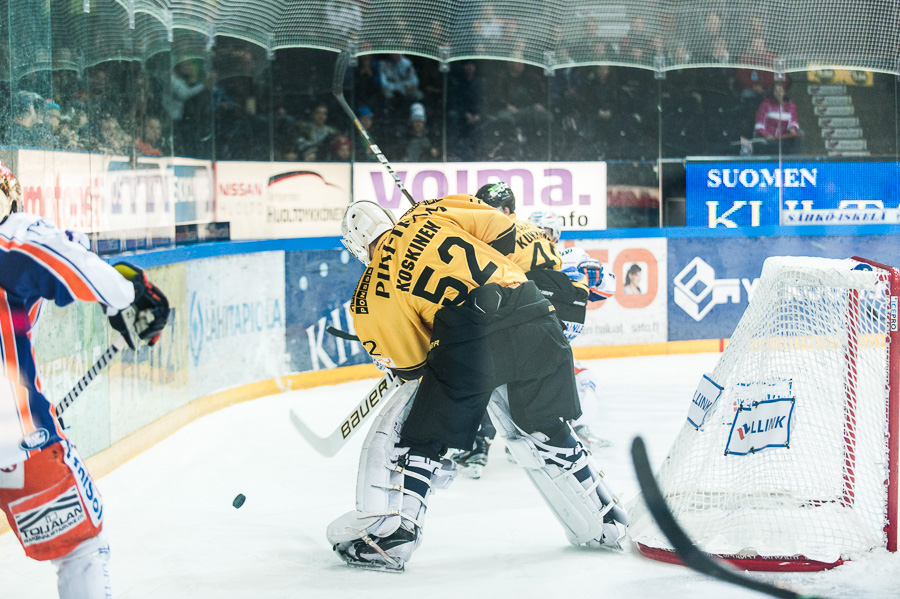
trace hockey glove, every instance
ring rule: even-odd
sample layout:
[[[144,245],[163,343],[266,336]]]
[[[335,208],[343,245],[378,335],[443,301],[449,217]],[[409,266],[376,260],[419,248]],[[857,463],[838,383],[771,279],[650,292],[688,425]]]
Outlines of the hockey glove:
[[[164,294],[150,282],[145,272],[141,269],[128,263],[120,262],[113,267],[134,285],[135,299],[131,306],[110,317],[110,323],[113,328],[123,335],[126,342],[133,351],[140,340],[145,341],[152,347],[159,339],[162,331],[167,323],[170,310],[168,301]]]
[[[602,265],[598,260],[592,259],[588,259],[579,263],[577,268],[579,272],[585,276],[589,291],[589,301],[597,301],[604,300],[612,296],[615,292],[616,284],[614,275],[610,273],[605,273]]]

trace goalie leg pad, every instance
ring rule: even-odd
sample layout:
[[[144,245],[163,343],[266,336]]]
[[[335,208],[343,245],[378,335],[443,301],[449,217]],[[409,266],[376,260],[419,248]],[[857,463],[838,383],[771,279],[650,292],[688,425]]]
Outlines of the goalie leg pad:
[[[607,487],[591,456],[571,433],[563,447],[548,446],[545,436],[540,433],[528,434],[517,427],[510,417],[504,387],[500,387],[493,395],[488,410],[497,427],[504,431],[511,454],[522,467],[563,527],[568,540],[574,545],[587,545],[619,548],[618,541],[625,535],[618,525],[627,526],[628,518],[618,499]]]
[[[428,499],[432,488],[446,488],[457,473],[451,460],[436,461],[410,449],[397,447],[402,427],[411,408],[418,383],[412,380],[397,389],[374,422],[364,443],[360,458],[355,511],[345,514],[329,525],[326,535],[338,556],[352,565],[393,570],[400,570],[422,540],[421,532]]]

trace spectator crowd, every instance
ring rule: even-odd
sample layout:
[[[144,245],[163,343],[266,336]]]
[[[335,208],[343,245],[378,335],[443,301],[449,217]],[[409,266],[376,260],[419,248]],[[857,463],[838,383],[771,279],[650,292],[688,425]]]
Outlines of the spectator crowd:
[[[467,59],[443,65],[433,60],[400,54],[367,54],[362,48],[345,80],[345,94],[368,132],[390,159],[400,161],[631,160],[686,156],[738,154],[737,139],[758,137],[774,126],[769,142],[790,130],[793,138],[800,135],[795,113],[783,124],[766,122],[775,107],[782,106],[791,79],[775,81],[771,70],[776,57],[760,22],[750,21],[747,47],[731,45],[722,34],[723,17],[713,11],[689,42],[663,49],[661,38],[650,35],[641,17],[632,18],[626,33],[613,44],[605,42],[598,51],[612,63],[636,59],[649,52],[674,60],[699,59],[706,67],[667,72],[664,79],[656,79],[652,70],[603,65],[561,68],[550,73],[521,59],[508,61]],[[141,64],[111,60],[83,70],[53,70],[51,83],[26,77],[0,94],[0,108],[7,104],[9,118],[0,120],[0,137],[5,145],[96,152],[128,156],[174,155],[222,160],[325,161],[375,160],[330,92],[334,53],[310,49],[278,50],[272,60],[259,59],[259,49],[238,40],[223,40],[203,59],[173,60],[167,52]],[[471,30],[476,52],[488,52],[516,37],[516,22],[500,18],[488,3]],[[745,69],[720,67],[737,56]],[[777,83],[781,100],[771,94]],[[600,26],[588,18],[585,28]]]

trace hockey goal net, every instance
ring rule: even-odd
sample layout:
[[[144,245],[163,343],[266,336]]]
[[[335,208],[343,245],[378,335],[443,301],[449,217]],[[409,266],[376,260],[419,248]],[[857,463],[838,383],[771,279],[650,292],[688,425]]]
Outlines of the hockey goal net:
[[[878,547],[897,551],[898,369],[898,296],[900,284],[899,270],[858,258],[841,260],[801,257],[775,257],[767,259],[752,299],[712,374],[704,376],[690,403],[688,416],[656,477],[677,520],[700,549],[750,570],[815,570],[828,568]],[[662,561],[679,562],[638,496],[632,506],[630,535],[642,554]]]

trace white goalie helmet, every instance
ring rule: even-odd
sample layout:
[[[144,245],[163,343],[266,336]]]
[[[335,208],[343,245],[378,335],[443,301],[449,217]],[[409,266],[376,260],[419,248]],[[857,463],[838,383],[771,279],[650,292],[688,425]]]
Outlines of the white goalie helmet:
[[[387,231],[393,228],[396,222],[392,214],[373,201],[361,200],[352,203],[347,207],[342,220],[342,236],[341,241],[351,254],[367,266],[370,262],[368,250],[370,243]]]
[[[21,188],[19,182],[8,167],[0,161],[0,220],[4,219],[10,214],[22,210]]]
[[[528,217],[528,221],[544,231],[550,240],[555,243],[559,241],[563,224],[562,218],[551,211],[535,211]]]

